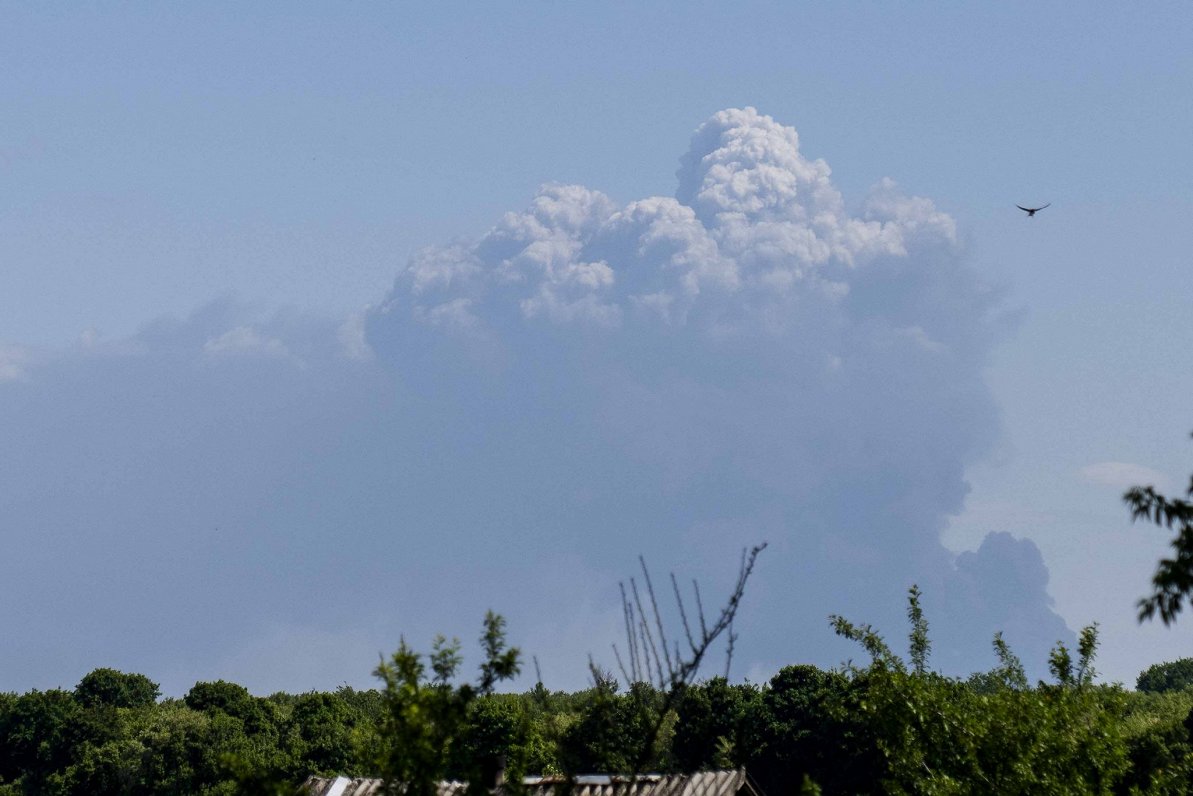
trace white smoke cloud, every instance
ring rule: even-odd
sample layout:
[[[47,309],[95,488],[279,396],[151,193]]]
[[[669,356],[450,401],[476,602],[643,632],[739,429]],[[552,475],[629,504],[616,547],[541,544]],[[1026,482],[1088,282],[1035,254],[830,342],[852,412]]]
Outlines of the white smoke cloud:
[[[632,544],[660,550],[701,523],[716,521],[723,538],[701,538],[701,544],[720,549],[764,534],[784,540],[781,567],[795,567],[809,582],[778,595],[804,612],[787,630],[811,635],[827,612],[855,606],[895,620],[899,593],[914,580],[936,591],[943,632],[958,635],[951,664],[977,666],[993,631],[1009,621],[1040,663],[1050,643],[1072,635],[1052,610],[1043,586],[1012,610],[986,604],[975,622],[974,577],[1011,577],[1016,568],[1044,569],[1027,555],[1005,556],[1001,544],[983,545],[974,561],[954,562],[938,541],[947,515],[962,508],[965,466],[981,457],[997,433],[997,415],[981,372],[1001,327],[996,293],[964,263],[954,221],[925,198],[904,196],[891,179],[882,180],[851,215],[824,162],[802,156],[794,130],[750,108],[719,112],[698,128],[681,163],[676,197],[650,197],[621,205],[583,186],[545,185],[524,213],[510,213],[475,243],[425,249],[411,261],[368,326],[370,345],[405,376],[404,385],[471,419],[479,403],[494,425],[506,417],[537,416],[539,426],[511,437],[487,431],[487,444],[519,450],[523,460],[584,471],[586,466],[557,460],[554,449],[585,450],[622,463],[652,498],[605,515],[593,533],[606,545]],[[775,657],[796,654],[793,642],[759,644]],[[526,501],[552,500],[523,485],[509,484]],[[625,524],[653,528],[646,537],[609,530]],[[509,461],[500,455],[484,457],[501,470]],[[601,493],[600,483],[568,485]]]
[[[205,679],[278,627],[322,628],[379,651],[439,632],[464,635],[489,607],[507,614],[519,641],[563,687],[582,684],[588,651],[600,657],[617,626],[616,583],[642,552],[656,566],[703,578],[709,596],[730,576],[741,546],[769,539],[739,625],[738,671],[761,671],[799,660],[831,665],[857,652],[831,637],[825,616],[841,612],[902,634],[904,592],[914,581],[924,589],[942,665],[958,672],[987,666],[992,632],[1004,628],[1026,663],[1042,666],[1052,642],[1072,635],[1050,608],[1044,566],[1032,542],[996,536],[959,559],[940,545],[940,532],[965,501],[965,467],[983,456],[998,433],[997,411],[981,374],[1000,332],[998,296],[964,261],[953,221],[926,199],[905,196],[885,180],[850,213],[824,162],[803,157],[795,131],[748,108],[718,113],[698,128],[681,162],[677,195],[619,203],[585,186],[545,185],[524,212],[507,214],[477,240],[421,250],[398,273],[392,291],[363,316],[337,322],[286,312],[268,316],[228,301],[213,302],[187,318],[155,321],[129,340],[83,347],[21,367],[25,382],[0,387],[0,423],[12,433],[0,452],[0,513],[10,525],[0,633],[24,641],[0,661],[5,682],[44,686],[57,671],[68,685],[89,668],[117,661],[146,673],[171,672],[167,692],[189,688],[181,658]],[[277,688],[334,687],[338,682],[277,682]],[[329,671],[312,660],[301,671]]]
[[[955,223],[926,199],[903,197],[891,180],[882,181],[867,200],[860,216],[850,216],[823,160],[809,161],[800,154],[796,132],[749,108],[719,112],[698,129],[679,173],[678,198],[652,197],[620,207],[603,194],[580,186],[546,185],[524,213],[509,213],[475,244],[433,247],[420,252],[401,274],[390,301],[408,301],[412,313],[427,324],[450,320],[460,328],[483,321],[491,324],[515,309],[526,319],[541,317],[557,322],[618,326],[626,314],[657,316],[670,323],[693,323],[705,332],[732,333],[759,324],[779,324],[772,331],[783,332],[789,324],[785,316],[803,314],[795,302],[840,303],[848,296],[851,269],[883,268],[884,257],[907,258],[908,246],[956,253]]]

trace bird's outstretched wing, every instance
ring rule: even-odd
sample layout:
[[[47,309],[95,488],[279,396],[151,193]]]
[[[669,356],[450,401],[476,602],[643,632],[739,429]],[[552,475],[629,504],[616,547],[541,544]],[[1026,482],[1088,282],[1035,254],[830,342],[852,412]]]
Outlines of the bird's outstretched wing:
[[[1050,203],[1046,203],[1045,205],[1039,207],[1033,208],[1029,208],[1017,205],[1016,206],[1017,208],[1029,213],[1029,214],[1037,212],[1050,206]]]

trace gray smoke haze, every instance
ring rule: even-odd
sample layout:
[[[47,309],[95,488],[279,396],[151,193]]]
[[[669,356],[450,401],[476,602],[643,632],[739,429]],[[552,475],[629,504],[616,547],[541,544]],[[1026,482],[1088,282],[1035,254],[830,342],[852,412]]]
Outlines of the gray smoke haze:
[[[507,614],[518,642],[541,659],[550,685],[578,686],[589,650],[601,660],[620,625],[616,586],[642,552],[657,568],[703,578],[709,597],[733,575],[741,546],[770,540],[743,609],[736,671],[761,676],[790,661],[832,665],[861,653],[831,637],[825,617],[834,612],[876,624],[897,644],[905,632],[903,594],[913,582],[924,588],[939,666],[953,673],[989,667],[991,635],[1000,628],[1030,668],[1041,670],[1050,644],[1073,635],[1050,607],[1046,569],[1034,543],[994,532],[975,552],[954,556],[940,544],[940,532],[965,501],[965,467],[983,457],[998,435],[998,417],[982,369],[1006,326],[997,294],[965,262],[953,221],[926,199],[904,196],[888,179],[850,213],[824,162],[802,156],[795,131],[749,109],[719,112],[698,128],[681,162],[675,198],[651,197],[622,205],[584,186],[545,185],[525,212],[507,214],[479,239],[423,250],[400,270],[391,293],[365,314],[344,323],[292,313],[265,314],[225,299],[185,319],[156,321],[128,341],[83,341],[74,351],[47,353],[0,347],[0,420],[9,431],[0,459],[0,513],[7,528],[0,632],[17,641],[0,654],[0,679],[14,687],[72,682],[95,665],[118,665],[161,678],[168,689],[183,690],[197,678],[233,677],[260,691],[366,682],[377,651],[442,632],[471,637],[488,606]]]

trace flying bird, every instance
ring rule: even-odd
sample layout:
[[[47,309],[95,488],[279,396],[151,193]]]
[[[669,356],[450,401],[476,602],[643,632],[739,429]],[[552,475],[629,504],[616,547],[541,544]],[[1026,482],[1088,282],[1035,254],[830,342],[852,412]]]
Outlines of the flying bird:
[[[1028,217],[1032,217],[1037,212],[1050,206],[1050,203],[1046,203],[1045,205],[1038,207],[1034,208],[1030,208],[1017,205],[1018,209],[1025,211],[1028,215]]]

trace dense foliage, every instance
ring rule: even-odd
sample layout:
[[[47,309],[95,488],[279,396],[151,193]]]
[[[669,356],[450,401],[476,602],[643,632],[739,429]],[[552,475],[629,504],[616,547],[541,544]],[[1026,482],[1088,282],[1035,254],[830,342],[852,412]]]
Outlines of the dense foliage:
[[[1193,686],[1193,658],[1184,658],[1176,661],[1161,663],[1153,665],[1140,674],[1137,680],[1136,687],[1139,691],[1155,693],[1183,690]]]
[[[962,680],[932,672],[927,626],[914,588],[909,599],[909,657],[900,658],[872,628],[833,617],[836,632],[860,643],[871,657],[869,664],[828,671],[805,665],[787,666],[765,684],[734,684],[721,677],[676,686],[670,694],[642,681],[623,688],[610,674],[594,669],[594,687],[578,693],[550,692],[540,684],[527,693],[497,693],[494,688],[519,670],[519,650],[506,647],[502,618],[489,614],[481,639],[484,658],[475,684],[455,680],[462,661],[458,642],[439,639],[426,659],[405,644],[376,670],[382,689],[256,697],[234,682],[199,682],[181,699],[159,700],[157,685],[142,675],[98,668],[73,689],[0,694],[0,794],[293,794],[293,785],[311,774],[377,776],[407,782],[415,793],[438,779],[468,780],[478,792],[492,785],[501,766],[515,783],[520,773],[569,774],[630,771],[644,758],[649,770],[683,771],[744,766],[764,794],[783,793],[1185,793],[1193,789],[1193,689],[1188,688],[1189,661],[1158,665],[1141,674],[1138,692],[1095,683],[1096,626],[1083,630],[1076,651],[1058,644],[1049,659],[1053,682],[1029,685],[1019,661],[999,636],[993,642],[997,667]]]

